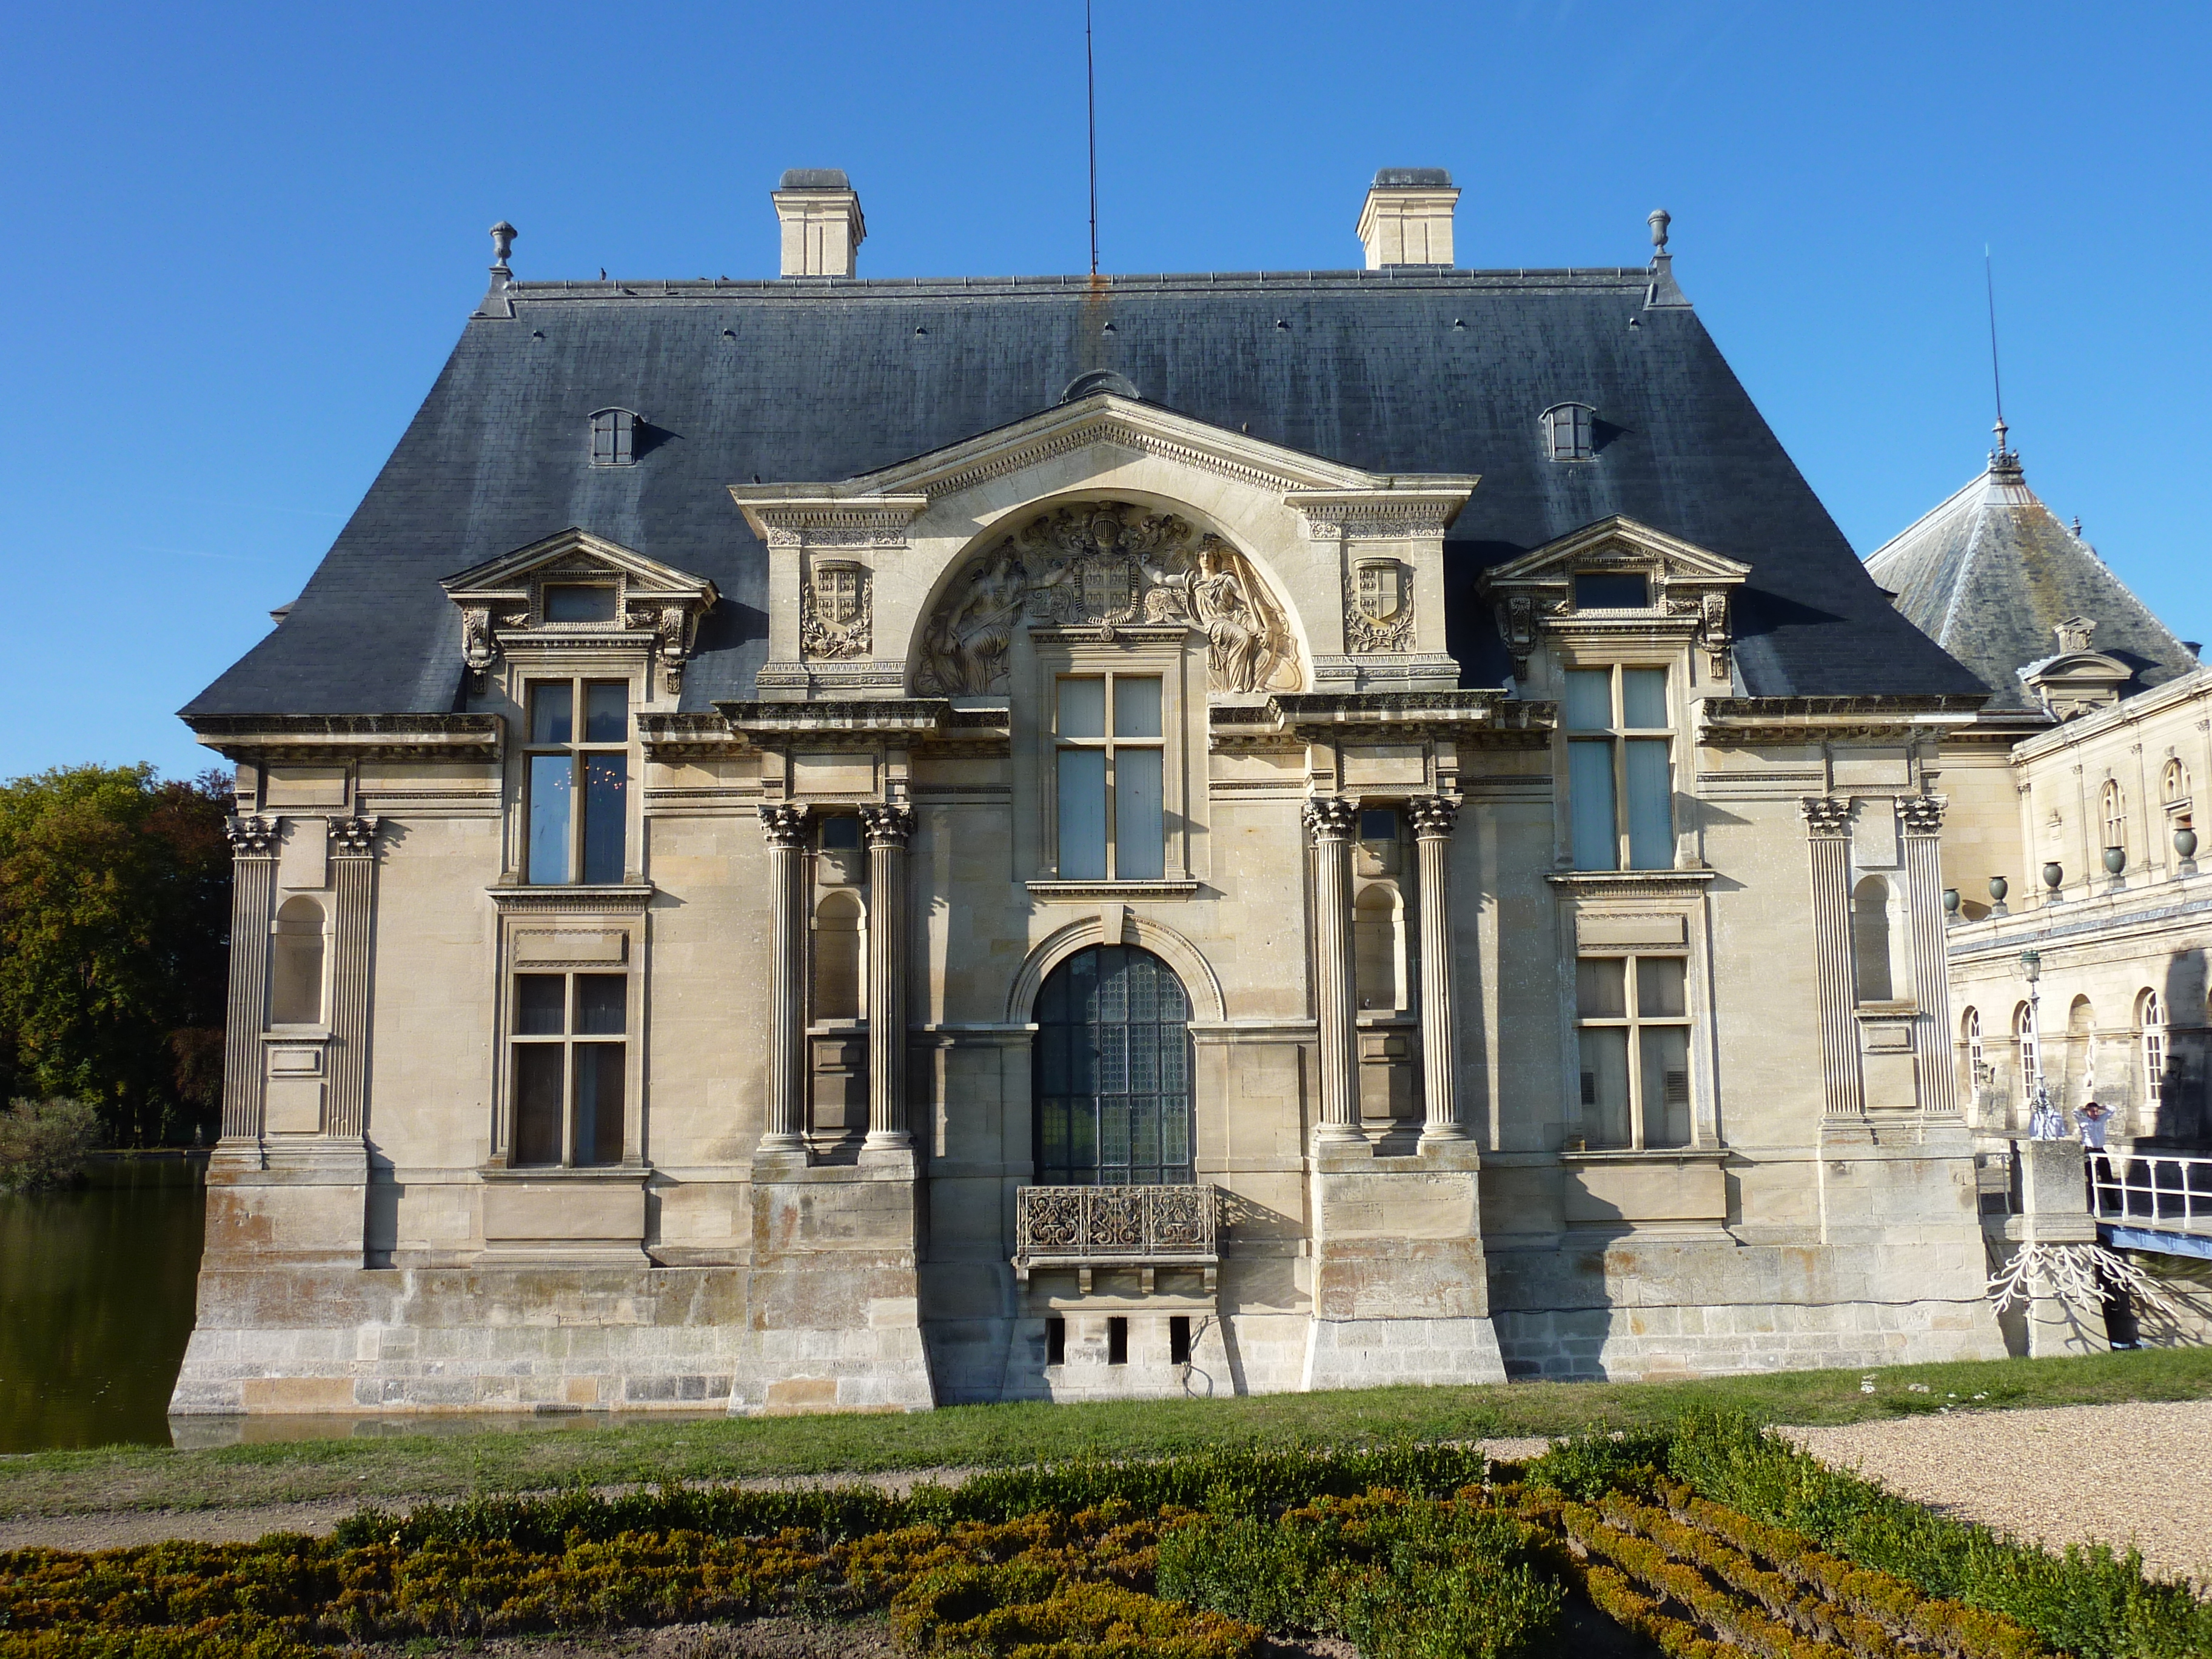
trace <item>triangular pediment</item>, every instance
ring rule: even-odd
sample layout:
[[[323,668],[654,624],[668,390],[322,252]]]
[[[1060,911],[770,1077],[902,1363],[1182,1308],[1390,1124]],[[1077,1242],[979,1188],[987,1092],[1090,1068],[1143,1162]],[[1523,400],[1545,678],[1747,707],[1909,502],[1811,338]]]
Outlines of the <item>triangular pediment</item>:
[[[712,581],[652,558],[574,526],[542,540],[487,561],[443,580],[441,585],[456,604],[528,600],[532,585],[565,577],[620,578],[626,599],[637,603],[680,602],[709,609],[719,596]]]
[[[1559,538],[1490,571],[1485,580],[1492,589],[1565,586],[1576,574],[1613,570],[1644,572],[1670,585],[1733,586],[1747,580],[1752,568],[1622,515],[1613,515]]]
[[[844,522],[855,514],[904,524],[939,499],[1095,445],[1178,462],[1292,500],[1369,495],[1376,492],[1450,493],[1462,501],[1479,482],[1473,475],[1378,475],[1252,437],[1138,400],[1101,392],[933,451],[836,483],[732,485],[730,495],[764,539],[792,514]]]

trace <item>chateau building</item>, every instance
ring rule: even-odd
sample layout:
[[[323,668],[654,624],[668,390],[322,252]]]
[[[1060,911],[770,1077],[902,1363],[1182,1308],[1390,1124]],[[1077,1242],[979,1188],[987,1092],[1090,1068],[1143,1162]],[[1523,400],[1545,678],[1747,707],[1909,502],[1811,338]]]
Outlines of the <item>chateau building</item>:
[[[1675,283],[1662,212],[1646,264],[1601,270],[1459,270],[1448,175],[1382,172],[1358,220],[1364,270],[1123,277],[871,281],[854,274],[866,223],[842,173],[793,172],[774,195],[785,274],[776,281],[518,281],[501,224],[489,291],[369,494],[273,632],[183,712],[239,772],[230,1042],[197,1327],[175,1394],[179,1413],[720,1407],[752,1412],[1887,1363],[1997,1354],[1945,963],[1946,751],[1990,690],[1890,605],[1780,448]]]
[[[2090,546],[2033,494],[2002,422],[1985,473],[1869,558],[1870,574],[1897,593],[1899,611],[1976,672],[1991,694],[1983,710],[1946,743],[1941,787],[1953,801],[1944,829],[1957,1084],[1986,1149],[2023,1133],[2039,1085],[2068,1114],[2094,1100],[2107,1109],[2112,1146],[2179,1152],[2212,1150],[2206,1088],[2208,957],[2212,957],[2212,871],[2198,870],[2193,800],[2197,781],[2212,775],[2212,672],[2197,665],[2197,644],[2176,638]]]

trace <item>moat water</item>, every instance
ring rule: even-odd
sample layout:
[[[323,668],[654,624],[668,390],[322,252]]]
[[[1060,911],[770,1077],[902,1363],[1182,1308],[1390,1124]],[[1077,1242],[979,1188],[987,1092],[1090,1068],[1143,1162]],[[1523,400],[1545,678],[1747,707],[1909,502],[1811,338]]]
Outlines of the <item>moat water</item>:
[[[64,1193],[0,1196],[0,1454],[125,1443],[171,1444],[166,1408],[193,1323],[195,1282],[203,1244],[205,1160],[172,1155],[97,1160],[85,1186]]]

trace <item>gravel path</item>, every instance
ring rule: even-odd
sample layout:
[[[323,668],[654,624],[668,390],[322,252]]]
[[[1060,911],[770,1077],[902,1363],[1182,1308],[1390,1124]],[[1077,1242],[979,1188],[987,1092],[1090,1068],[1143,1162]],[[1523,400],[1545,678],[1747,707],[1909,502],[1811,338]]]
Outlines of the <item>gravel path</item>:
[[[2071,1541],[2136,1544],[2150,1572],[2190,1576],[2204,1589],[2212,1585],[2212,1401],[2198,1401],[1933,1414],[1846,1426],[1786,1430],[1794,1441],[1827,1462],[1854,1468],[1905,1497],[2055,1550]]]

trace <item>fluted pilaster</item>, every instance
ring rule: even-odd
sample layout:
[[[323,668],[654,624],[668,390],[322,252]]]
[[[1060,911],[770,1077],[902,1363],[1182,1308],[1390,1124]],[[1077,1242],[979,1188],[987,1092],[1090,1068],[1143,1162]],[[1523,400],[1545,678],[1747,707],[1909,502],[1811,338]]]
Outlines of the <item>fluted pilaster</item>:
[[[1426,797],[1407,804],[1417,839],[1421,970],[1419,1004],[1425,1115],[1423,1141],[1459,1140],[1465,1137],[1457,1114],[1455,1035],[1452,1004],[1452,955],[1449,886],[1449,853],[1459,803],[1443,797]]]
[[[1904,829],[1905,874],[1916,994],[1921,1015],[1915,1024],[1918,1097],[1923,1112],[1954,1117],[1960,1110],[1952,1054],[1944,919],[1942,909],[1941,829],[1947,799],[1940,796],[1923,796],[1898,802]]]
[[[763,833],[768,845],[771,933],[765,1131],[759,1146],[763,1154],[804,1155],[805,1149],[805,1037],[804,1033],[806,903],[804,839],[808,808],[780,803],[760,807]]]
[[[1826,1116],[1831,1121],[1862,1119],[1864,1115],[1861,1058],[1856,1020],[1850,923],[1849,803],[1814,796],[1801,799],[1800,811],[1808,830],[1812,908],[1818,982]]]
[[[272,898],[281,839],[277,820],[260,816],[235,816],[228,819],[225,829],[234,853],[234,892],[222,1130],[224,1139],[258,1139],[262,1130],[264,1090],[261,1035],[267,1026]]]
[[[1351,848],[1357,820],[1357,800],[1338,797],[1310,799],[1304,810],[1304,823],[1313,839],[1316,981],[1316,998],[1319,1034],[1322,1119],[1315,1132],[1319,1141],[1346,1141],[1360,1139],[1354,969],[1351,918]]]
[[[864,806],[861,811],[868,843],[871,911],[868,963],[869,1123],[866,1145],[869,1149],[897,1151],[910,1148],[906,1080],[907,1036],[907,914],[908,847],[915,823],[912,809],[900,805]]]
[[[369,1032],[371,945],[378,817],[360,817],[330,819],[328,828],[335,905],[331,1022],[330,1095],[327,1133],[351,1139],[364,1134]]]

